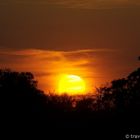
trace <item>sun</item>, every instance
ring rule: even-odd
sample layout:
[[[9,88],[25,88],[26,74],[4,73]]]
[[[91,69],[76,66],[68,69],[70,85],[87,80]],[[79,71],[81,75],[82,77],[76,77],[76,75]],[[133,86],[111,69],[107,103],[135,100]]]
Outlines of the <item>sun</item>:
[[[74,75],[65,74],[64,76],[63,74],[60,78],[58,85],[58,90],[59,94],[63,94],[65,93],[71,95],[77,95],[84,94],[86,89],[85,81],[79,76],[75,75]]]

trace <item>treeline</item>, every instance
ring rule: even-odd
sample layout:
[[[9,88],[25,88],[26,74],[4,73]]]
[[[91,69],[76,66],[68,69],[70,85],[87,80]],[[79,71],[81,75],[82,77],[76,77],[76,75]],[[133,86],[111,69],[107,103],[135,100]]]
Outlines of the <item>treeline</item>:
[[[138,69],[129,74],[126,78],[115,80],[110,83],[110,85],[98,88],[95,93],[91,94],[87,94],[86,96],[79,96],[75,97],[66,95],[61,96],[53,94],[46,94],[37,87],[37,82],[34,78],[33,74],[29,72],[17,72],[9,70],[1,69],[0,72],[0,106],[1,116],[5,121],[18,120],[23,122],[24,120],[31,121],[46,123],[48,127],[52,126],[61,127],[81,127],[96,126],[96,130],[99,125],[108,125],[108,122],[112,122],[117,125],[118,118],[120,122],[124,128],[129,127],[134,127],[134,123],[138,127],[140,108],[140,67]]]
[[[82,109],[96,111],[98,110],[115,109],[140,108],[140,67],[136,70],[127,76],[128,77],[112,81],[109,86],[106,86],[98,88],[95,93],[91,94],[91,93],[86,95],[76,96],[61,95],[61,96],[51,93],[53,94],[46,94],[42,91],[38,89],[37,85],[37,81],[34,78],[33,74],[29,72],[16,72],[9,70],[0,70],[0,90],[1,102],[5,100],[5,105],[11,102],[12,102],[11,105],[19,102],[20,104],[22,103],[30,107],[26,104],[30,104],[32,103],[34,105],[38,103],[40,104],[42,103],[46,104],[46,107],[51,105],[55,107],[63,109],[67,111],[71,109],[77,109],[75,108],[82,110]]]

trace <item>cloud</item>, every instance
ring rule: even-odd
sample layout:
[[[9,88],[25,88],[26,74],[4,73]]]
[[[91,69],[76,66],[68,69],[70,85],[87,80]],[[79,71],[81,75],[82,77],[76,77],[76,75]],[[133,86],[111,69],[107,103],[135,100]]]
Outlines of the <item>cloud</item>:
[[[104,8],[120,7],[123,7],[133,5],[140,5],[140,1],[136,0],[48,0],[48,3],[62,6],[72,8],[80,8],[89,9]]]
[[[38,81],[39,81],[39,87],[45,91],[52,91],[56,89],[58,85],[59,77],[62,74],[71,74],[78,75],[85,79],[87,82],[90,88],[97,86],[101,85],[100,84],[108,82],[115,78],[119,78],[123,77],[134,69],[131,69],[137,66],[137,64],[132,61],[132,57],[134,57],[132,54],[128,55],[125,50],[125,52],[115,50],[107,49],[109,48],[99,49],[90,49],[71,51],[52,51],[48,50],[32,49],[26,49],[18,50],[6,49],[2,48],[4,49],[0,49],[0,68],[9,68],[13,70],[20,71],[28,71],[33,73]]]
[[[0,5],[7,4],[24,4],[37,5],[41,5],[58,6],[68,8],[73,8],[90,9],[97,9],[104,8],[102,9],[109,8],[118,7],[135,6],[140,6],[140,1],[138,0],[2,0],[0,3]]]
[[[103,49],[87,49],[83,50],[67,51],[52,51],[48,50],[32,49],[28,49],[16,50],[0,48],[0,66],[2,65],[6,65],[11,67],[11,69],[13,65],[15,69],[17,64],[17,67],[21,68],[22,71],[24,66],[24,70],[32,70],[36,71],[37,68],[39,64],[40,71],[41,71],[48,68],[48,72],[50,68],[52,74],[53,68],[51,67],[58,67],[53,69],[56,71],[62,67],[65,69],[67,69],[67,67],[86,66],[90,65],[93,60],[96,61],[96,57],[99,53],[101,55],[109,53],[117,52],[117,50],[105,48]]]
[[[105,48],[97,49],[88,49],[69,51],[54,51],[56,50],[52,51],[48,50],[34,49],[19,49],[21,50],[16,49],[4,48],[0,48],[0,55],[10,55],[25,56],[34,56],[38,55],[51,57],[58,56],[66,55],[75,54],[75,55],[80,54],[92,53],[99,52],[113,52],[117,50]]]
[[[86,78],[87,77],[91,77],[94,75],[92,71],[92,67],[95,67],[97,62],[96,57],[95,59],[94,54],[101,53],[113,52],[115,50],[105,49],[89,49],[85,50],[67,51],[54,51],[35,49],[26,49],[18,50],[6,49],[2,48],[4,49],[0,49],[0,67],[3,68],[10,68],[14,70],[21,71],[29,71],[35,74],[40,84],[40,87],[44,89],[51,89],[55,87],[56,87],[56,82],[58,78],[57,78],[60,74],[65,73],[79,75]]]

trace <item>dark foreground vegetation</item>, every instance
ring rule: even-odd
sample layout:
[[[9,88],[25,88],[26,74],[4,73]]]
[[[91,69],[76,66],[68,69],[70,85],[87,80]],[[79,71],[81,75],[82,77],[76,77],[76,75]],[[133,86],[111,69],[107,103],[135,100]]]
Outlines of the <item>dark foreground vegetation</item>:
[[[114,139],[121,134],[121,139],[125,139],[125,134],[140,134],[140,71],[140,67],[138,69],[129,74],[126,78],[115,80],[110,83],[110,85],[98,88],[96,92],[96,96],[91,94],[85,96],[77,97],[73,97],[65,95],[61,96],[50,94],[46,94],[42,91],[37,88],[37,81],[34,80],[33,74],[26,72],[16,72],[9,70],[0,70],[0,116],[1,129],[7,132],[13,130],[19,130],[25,127],[25,130],[33,130],[36,132],[34,134],[41,129],[45,131],[47,136],[47,130],[54,130],[52,131],[63,129],[68,130],[72,135],[72,131],[88,130],[92,136],[96,135],[98,137],[107,135],[109,136],[114,134]]]

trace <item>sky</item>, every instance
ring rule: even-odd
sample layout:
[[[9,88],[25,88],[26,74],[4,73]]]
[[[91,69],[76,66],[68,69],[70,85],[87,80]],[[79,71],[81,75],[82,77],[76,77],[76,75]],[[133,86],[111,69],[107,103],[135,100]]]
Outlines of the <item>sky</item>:
[[[139,66],[137,58],[140,54],[140,0],[33,0],[0,0],[0,20],[1,18],[0,27],[0,68],[11,68],[12,70],[23,71],[31,71],[35,76],[39,83],[39,87],[47,92],[48,91],[56,91],[59,77],[62,73],[74,74],[82,77],[86,81],[90,91],[93,89],[114,79],[125,77]]]

